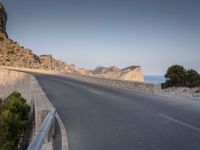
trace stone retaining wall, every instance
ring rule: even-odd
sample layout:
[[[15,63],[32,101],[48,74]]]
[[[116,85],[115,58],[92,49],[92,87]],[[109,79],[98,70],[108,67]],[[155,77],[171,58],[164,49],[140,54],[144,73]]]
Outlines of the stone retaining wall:
[[[32,75],[20,72],[3,69],[0,69],[0,98],[4,99],[14,91],[16,91],[20,92],[30,105],[33,103],[34,105],[34,109],[33,107],[34,113],[34,121],[35,125],[33,130],[36,134],[42,124],[47,114],[53,107],[49,101],[45,94],[39,85],[36,79]],[[51,149],[53,148],[52,141],[52,137],[54,133],[54,129],[53,127],[43,147],[43,149]]]
[[[159,84],[154,84],[138,82],[121,80],[117,79],[106,78],[102,78],[93,76],[89,76],[77,74],[67,73],[63,73],[54,71],[40,70],[35,69],[19,68],[14,68],[14,67],[10,69],[15,69],[17,70],[34,72],[48,74],[60,75],[65,76],[79,80],[96,84],[98,84],[115,87],[121,88],[133,91],[150,94],[157,95],[161,95],[162,91],[161,90],[161,85]]]
[[[92,83],[103,85],[115,87],[129,90],[134,91],[150,94],[156,95],[160,95],[161,91],[161,86],[158,84],[152,84],[139,82],[129,81],[115,79],[105,78],[96,77],[92,76],[88,76],[73,74],[61,74],[64,76],[68,76],[68,77]]]
[[[31,103],[31,77],[28,75],[24,73],[11,71],[9,70],[0,69],[0,98],[4,99],[14,91],[16,91],[20,92],[25,99],[26,99],[29,104]]]

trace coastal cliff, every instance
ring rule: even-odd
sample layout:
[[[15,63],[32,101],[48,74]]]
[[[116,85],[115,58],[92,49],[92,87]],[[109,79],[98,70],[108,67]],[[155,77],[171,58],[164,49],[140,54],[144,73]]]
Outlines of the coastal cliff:
[[[124,80],[128,80],[142,82],[144,81],[144,77],[140,66],[132,66],[122,69],[120,69],[114,66],[108,67],[98,67],[94,70],[90,70],[83,68],[76,69],[75,65],[71,64],[67,64],[66,62],[59,60],[55,59],[52,55],[41,55],[39,56],[33,53],[31,49],[25,48],[18,43],[9,38],[6,31],[7,15],[7,13],[3,5],[0,2],[0,66],[7,66],[16,67],[29,68],[36,69],[51,70],[68,73],[72,73],[101,77],[119,79]]]
[[[132,66],[121,69],[115,66],[107,67],[100,67],[102,66],[98,67],[92,71],[92,74],[95,76],[103,77],[108,78],[112,78],[124,80],[129,80],[133,81],[144,82],[144,76],[142,70],[140,66]]]

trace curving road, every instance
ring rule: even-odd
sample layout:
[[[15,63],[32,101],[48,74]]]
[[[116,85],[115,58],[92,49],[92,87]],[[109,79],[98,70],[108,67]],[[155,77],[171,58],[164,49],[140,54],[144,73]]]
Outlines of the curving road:
[[[163,97],[156,97],[148,95],[136,93],[120,89],[97,85],[76,80],[70,78],[50,75],[35,74],[35,75],[43,89],[61,117],[67,129],[69,142],[69,149],[72,150],[200,150],[200,102],[192,100],[185,100],[171,99]]]

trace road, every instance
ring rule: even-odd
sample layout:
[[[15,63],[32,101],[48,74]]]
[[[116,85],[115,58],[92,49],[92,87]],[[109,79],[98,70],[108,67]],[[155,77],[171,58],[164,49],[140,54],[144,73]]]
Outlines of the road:
[[[158,97],[138,93],[120,89],[87,83],[69,78],[50,75],[35,74],[35,75],[46,94],[56,109],[63,121],[68,133],[69,147],[70,150],[200,150],[200,102],[192,100],[181,100],[162,97]]]

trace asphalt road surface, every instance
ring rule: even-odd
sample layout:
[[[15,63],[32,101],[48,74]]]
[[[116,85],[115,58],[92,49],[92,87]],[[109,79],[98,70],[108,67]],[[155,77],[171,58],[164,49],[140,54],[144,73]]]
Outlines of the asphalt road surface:
[[[46,94],[56,109],[63,121],[68,133],[69,147],[70,150],[200,150],[200,101],[190,100],[171,99],[169,98],[152,96],[115,88],[92,84],[64,77],[36,74],[35,75]]]

